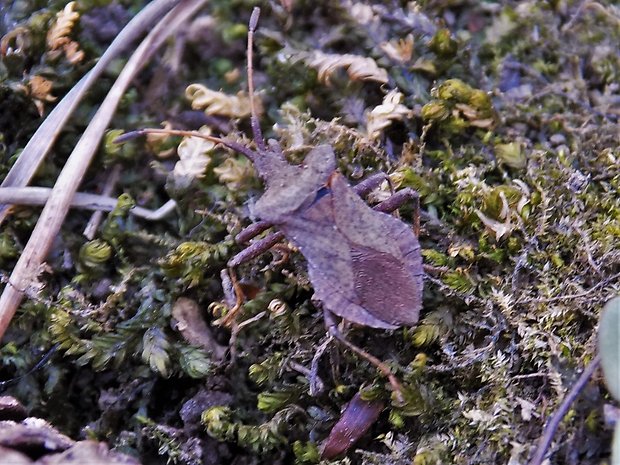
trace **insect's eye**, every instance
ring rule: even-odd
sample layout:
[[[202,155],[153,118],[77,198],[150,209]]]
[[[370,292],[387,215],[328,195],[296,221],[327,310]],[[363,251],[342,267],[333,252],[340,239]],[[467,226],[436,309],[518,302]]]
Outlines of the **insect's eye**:
[[[313,203],[315,203],[321,199],[323,197],[331,192],[330,188],[326,186],[323,186],[318,190],[314,199]]]

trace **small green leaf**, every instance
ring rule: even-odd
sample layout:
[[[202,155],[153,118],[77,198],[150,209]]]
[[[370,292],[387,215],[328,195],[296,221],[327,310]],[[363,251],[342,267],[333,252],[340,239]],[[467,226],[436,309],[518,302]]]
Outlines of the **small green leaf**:
[[[183,371],[193,378],[202,378],[206,376],[211,369],[212,364],[207,352],[205,350],[189,346],[179,347],[179,362]]]
[[[79,253],[79,263],[81,267],[81,270],[92,270],[101,269],[104,264],[112,257],[112,247],[106,242],[100,239],[96,239],[83,244]]]
[[[143,337],[143,347],[142,358],[144,362],[149,364],[150,368],[167,378],[170,374],[168,370],[170,360],[168,352],[170,345],[163,331],[157,327],[152,327],[147,330]]]
[[[279,392],[265,392],[258,394],[258,409],[264,412],[269,413],[274,412],[280,409],[294,400],[295,396],[294,392],[286,391]]]
[[[510,142],[512,143],[496,144],[494,148],[496,156],[498,160],[515,169],[522,169],[526,167],[527,163],[527,159],[520,144],[516,142]]]
[[[599,339],[598,343],[601,356],[601,362],[606,385],[610,392],[616,399],[620,401],[620,297],[615,297],[606,304],[601,315],[599,327]]]
[[[294,442],[293,446],[293,450],[296,458],[296,463],[301,464],[311,464],[320,462],[320,455],[319,450],[316,444],[312,442],[303,442],[298,440]]]

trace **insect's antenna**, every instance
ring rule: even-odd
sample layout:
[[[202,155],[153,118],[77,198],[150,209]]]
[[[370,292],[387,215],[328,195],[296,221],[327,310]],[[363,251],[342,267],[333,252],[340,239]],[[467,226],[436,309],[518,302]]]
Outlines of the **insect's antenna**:
[[[253,41],[255,32],[260,14],[260,7],[255,7],[252,12],[249,22],[248,29],[247,60],[247,72],[248,88],[250,100],[251,118],[251,126],[254,139],[259,151],[263,151],[266,149],[259,123],[256,110],[254,94],[253,67]]]
[[[238,143],[217,137],[208,135],[195,131],[178,130],[172,129],[148,128],[138,129],[124,134],[114,139],[114,144],[120,144],[136,138],[150,134],[155,134],[188,137],[195,137],[221,144],[245,156],[254,163],[257,158],[257,154],[248,148]]]

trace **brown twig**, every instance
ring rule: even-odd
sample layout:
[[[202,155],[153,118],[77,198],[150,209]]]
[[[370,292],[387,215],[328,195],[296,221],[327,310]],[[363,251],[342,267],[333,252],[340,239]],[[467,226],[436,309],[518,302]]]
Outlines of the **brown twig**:
[[[584,370],[577,381],[567,395],[558,409],[546,425],[544,432],[540,439],[539,444],[533,456],[528,465],[541,465],[557,429],[560,423],[568,411],[572,404],[586,385],[588,381],[600,363],[600,355],[597,355]]]
[[[9,279],[11,285],[6,285],[0,298],[0,337],[1,339],[23,297],[23,293],[18,289],[25,289],[36,276],[58,233],[70,207],[71,201],[94,155],[119,102],[125,91],[139,70],[163,42],[201,6],[204,0],[184,0],[169,12],[147,36],[132,55],[74,149],[62,170],[29,240],[24,249]]]

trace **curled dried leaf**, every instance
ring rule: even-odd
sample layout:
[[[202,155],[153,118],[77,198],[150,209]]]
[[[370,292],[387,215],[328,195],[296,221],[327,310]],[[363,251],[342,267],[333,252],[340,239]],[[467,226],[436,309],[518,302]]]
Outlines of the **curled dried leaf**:
[[[239,92],[235,97],[218,91],[214,91],[201,84],[192,84],[187,87],[185,92],[186,98],[190,100],[193,109],[197,109],[204,110],[206,115],[217,115],[226,116],[232,118],[244,118],[250,116],[250,100],[244,93]]]
[[[40,115],[42,116],[44,112],[45,103],[54,101],[58,98],[52,95],[51,96],[52,86],[52,81],[37,75],[31,77],[29,84],[28,90]]]
[[[203,177],[206,168],[212,159],[207,153],[212,151],[216,144],[208,140],[196,137],[186,137],[179,145],[177,151],[179,159],[174,168],[173,174],[177,177],[193,179]],[[211,129],[205,126],[201,128],[199,132],[206,135],[211,135]]]
[[[41,76],[36,75],[31,77],[29,84],[30,95],[35,99],[44,102],[52,102],[58,98],[50,94],[51,93],[53,82]]]
[[[384,98],[382,104],[377,106],[373,110],[366,114],[366,121],[367,138],[371,140],[375,140],[380,136],[382,131],[392,123],[392,121],[399,120],[410,117],[412,113],[411,110],[401,103],[404,97],[403,94],[395,90],[391,90]]]
[[[391,40],[380,45],[381,49],[392,59],[401,63],[404,63],[410,61],[413,55],[414,42],[413,35],[410,33],[407,37],[396,40]]]
[[[249,180],[253,178],[254,174],[252,166],[244,159],[227,158],[217,167],[213,169],[214,173],[218,176],[219,181],[226,184],[229,189],[235,191],[240,189]]]
[[[64,48],[65,56],[68,62],[72,64],[76,64],[80,62],[84,59],[84,52],[79,48],[79,44],[74,41],[70,41]]]
[[[72,10],[77,4],[74,2],[69,2],[61,12],[57,13],[55,22],[49,30],[46,39],[48,50],[57,50],[62,48],[70,39],[67,37],[71,32],[75,24],[79,20],[80,14]]]
[[[57,13],[55,22],[49,30],[46,39],[47,47],[48,51],[47,55],[50,59],[54,60],[64,53],[68,61],[73,64],[80,62],[84,57],[84,53],[79,48],[79,44],[68,37],[80,17],[79,13],[74,10],[77,2],[69,2],[61,12]]]
[[[306,62],[311,67],[316,69],[318,73],[318,79],[323,83],[329,85],[331,75],[337,70],[341,68],[346,68],[347,73],[351,80],[380,82],[384,84],[388,82],[388,75],[386,70],[378,66],[374,59],[350,54],[328,54],[318,51],[310,55]]]
[[[279,299],[274,299],[268,304],[268,309],[273,317],[279,317],[285,315],[289,311],[289,307],[286,303]]]
[[[31,43],[30,30],[22,26],[18,26],[6,33],[0,40],[0,55],[4,56],[23,53],[25,49],[29,47]]]

